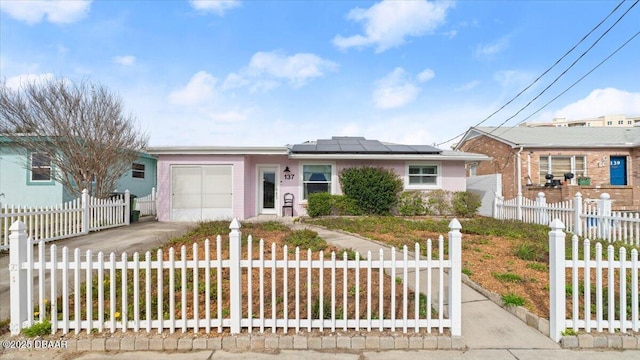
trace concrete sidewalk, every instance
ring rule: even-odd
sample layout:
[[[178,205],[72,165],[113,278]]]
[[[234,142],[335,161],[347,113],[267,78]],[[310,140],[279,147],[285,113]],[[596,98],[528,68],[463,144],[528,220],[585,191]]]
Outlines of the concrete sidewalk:
[[[510,313],[463,283],[462,290],[462,334],[466,346],[470,349],[560,349],[559,345],[546,336],[528,326]],[[342,248],[350,248],[363,254],[368,252],[377,253],[381,247],[390,249],[382,244],[355,236],[318,227],[311,226],[304,224],[295,224],[293,228],[300,229],[307,228],[315,231],[330,244]]]

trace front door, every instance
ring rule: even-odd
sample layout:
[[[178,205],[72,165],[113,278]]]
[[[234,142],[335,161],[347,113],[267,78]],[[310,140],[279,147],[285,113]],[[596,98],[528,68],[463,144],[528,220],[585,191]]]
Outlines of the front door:
[[[277,167],[260,167],[258,174],[259,178],[258,179],[258,209],[260,214],[277,214],[278,185],[277,178]]]
[[[610,156],[610,185],[627,185],[626,156]]]

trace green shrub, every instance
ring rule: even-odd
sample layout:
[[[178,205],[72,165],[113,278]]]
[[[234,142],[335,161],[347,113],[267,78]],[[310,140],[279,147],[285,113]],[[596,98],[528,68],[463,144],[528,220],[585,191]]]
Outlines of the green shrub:
[[[332,205],[331,214],[334,215],[346,216],[351,215],[353,216],[362,215],[362,210],[360,209],[356,200],[352,198],[342,195],[331,195]]]
[[[346,215],[363,215],[355,199],[342,195],[332,195],[328,193],[315,193],[308,196],[307,211],[308,215],[312,217],[335,215],[345,216]]]
[[[442,216],[446,216],[452,213],[451,197],[451,193],[444,190],[439,189],[428,192],[428,199],[427,203],[431,213]]]
[[[309,194],[307,200],[307,214],[311,217],[326,216],[331,214],[332,204],[332,198],[331,194],[324,192]]]
[[[397,204],[398,199],[398,195],[402,190],[404,184],[394,171],[390,169],[363,166],[356,168],[347,168],[340,172],[340,181],[343,193],[347,196],[355,200],[358,206],[365,214],[384,215],[390,214],[392,208]]]
[[[427,214],[427,210],[424,195],[421,191],[405,191],[400,194],[398,206],[397,210],[400,215],[405,216],[419,216]]]
[[[478,209],[481,205],[481,197],[477,194],[467,191],[463,192],[456,192],[453,194],[452,203],[453,209],[456,216],[468,217],[472,217],[476,213]]]

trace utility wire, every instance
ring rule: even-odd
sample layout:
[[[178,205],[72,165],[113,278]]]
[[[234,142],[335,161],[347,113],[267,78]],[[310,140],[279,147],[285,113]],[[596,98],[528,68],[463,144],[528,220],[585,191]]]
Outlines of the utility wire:
[[[574,67],[576,63],[582,59],[611,29],[617,25],[640,0],[636,0],[606,31],[598,37],[592,45],[588,48],[573,62],[559,75],[546,87],[537,95],[524,106],[517,111],[516,113],[509,117],[499,125],[490,132],[489,135],[491,134],[504,125],[509,121],[518,115],[524,110],[528,107],[536,100],[541,96],[573,67]]]
[[[612,57],[619,51],[640,34],[640,31],[638,31],[612,53],[594,67],[580,78],[559,94],[549,101],[525,118],[516,124],[517,125],[521,124],[542,110],[567,92],[589,75]],[[505,128],[503,132],[499,134],[500,136],[508,131],[513,128]]]
[[[519,97],[526,91],[538,82],[539,80],[556,66],[567,56],[574,50],[583,42],[607,20],[611,16],[621,7],[625,0],[622,0],[615,8],[584,36],[572,47],[567,51],[552,65],[548,68],[540,75],[530,84],[523,89],[506,103],[497,110],[475,125],[474,127],[480,126],[487,121],[496,114],[514,101]],[[464,134],[464,132],[452,138],[438,144],[436,145],[439,146],[448,142],[456,139]]]

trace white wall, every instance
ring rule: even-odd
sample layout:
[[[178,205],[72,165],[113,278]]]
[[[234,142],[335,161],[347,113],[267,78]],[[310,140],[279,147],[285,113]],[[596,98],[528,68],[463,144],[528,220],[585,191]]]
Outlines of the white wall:
[[[476,176],[466,178],[467,191],[481,195],[482,205],[478,210],[478,214],[484,216],[493,216],[493,209],[495,197],[502,195],[501,174],[492,174],[488,175]]]

